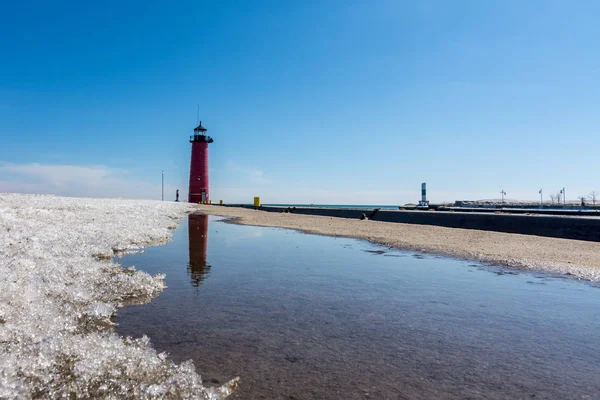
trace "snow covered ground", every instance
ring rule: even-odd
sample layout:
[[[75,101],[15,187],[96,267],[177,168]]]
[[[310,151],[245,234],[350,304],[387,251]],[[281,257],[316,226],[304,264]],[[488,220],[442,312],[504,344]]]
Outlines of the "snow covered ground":
[[[168,241],[178,221],[192,209],[190,204],[154,201],[67,198],[45,195],[0,194],[0,398],[80,398],[85,397],[150,399],[155,398],[183,398],[216,399],[226,397],[235,385],[235,380],[219,389],[205,388],[191,361],[177,366],[152,348],[147,338],[134,340],[120,337],[113,330],[110,318],[120,305],[147,302],[163,290],[163,278],[132,269],[124,269],[110,260],[116,252]]]

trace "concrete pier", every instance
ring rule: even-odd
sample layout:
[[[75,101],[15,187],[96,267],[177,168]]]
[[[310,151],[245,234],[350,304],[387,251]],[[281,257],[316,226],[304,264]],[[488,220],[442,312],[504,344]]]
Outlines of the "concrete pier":
[[[370,220],[379,221],[412,224],[429,225],[456,228],[482,230],[580,240],[600,242],[600,217],[584,216],[531,215],[505,213],[468,212],[450,211],[425,211],[381,210],[374,213],[374,209],[321,208],[315,207],[283,207],[267,206],[255,207],[247,205],[226,205],[237,207],[253,208],[268,212],[291,212],[297,214],[314,215],[344,218],[360,219],[363,214]]]

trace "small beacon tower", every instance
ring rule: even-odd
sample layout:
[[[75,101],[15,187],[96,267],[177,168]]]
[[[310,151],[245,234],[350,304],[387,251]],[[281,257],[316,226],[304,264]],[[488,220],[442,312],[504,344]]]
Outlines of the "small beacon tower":
[[[203,127],[200,120],[199,125],[194,130],[194,135],[190,137],[190,143],[192,143],[191,156],[188,202],[193,203],[209,203],[209,173],[208,148],[208,144],[213,142],[212,138],[206,135],[207,129]]]
[[[418,207],[429,207],[429,201],[427,200],[427,196],[426,183],[422,183],[421,190],[422,195],[421,200],[418,204]]]

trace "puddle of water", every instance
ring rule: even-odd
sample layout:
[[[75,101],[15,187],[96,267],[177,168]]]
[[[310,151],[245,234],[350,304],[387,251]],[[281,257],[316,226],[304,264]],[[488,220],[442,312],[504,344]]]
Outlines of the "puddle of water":
[[[315,399],[546,398],[595,398],[600,392],[600,290],[579,281],[493,268],[462,261],[396,251],[357,240],[307,235],[295,231],[228,224],[211,217],[191,215],[169,244],[120,259],[124,266],[132,265],[152,273],[166,273],[167,289],[149,304],[119,310],[117,332],[137,337],[147,333],[156,349],[168,352],[177,363],[192,358],[206,383],[220,384],[239,374],[242,384],[232,399],[284,398],[289,399]]]

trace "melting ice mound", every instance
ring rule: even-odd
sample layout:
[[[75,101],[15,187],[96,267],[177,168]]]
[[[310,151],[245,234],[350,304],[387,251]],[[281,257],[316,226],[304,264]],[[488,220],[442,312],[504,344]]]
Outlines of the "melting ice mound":
[[[126,398],[223,399],[237,386],[235,380],[220,388],[205,388],[191,361],[177,365],[152,349],[147,338],[136,339],[122,338],[111,329],[111,317],[117,308],[127,303],[145,302],[163,290],[163,276],[152,276],[132,268],[124,269],[110,261],[115,252],[168,241],[170,232],[192,207],[188,203],[106,199],[84,199],[37,195],[0,194],[0,398]]]

